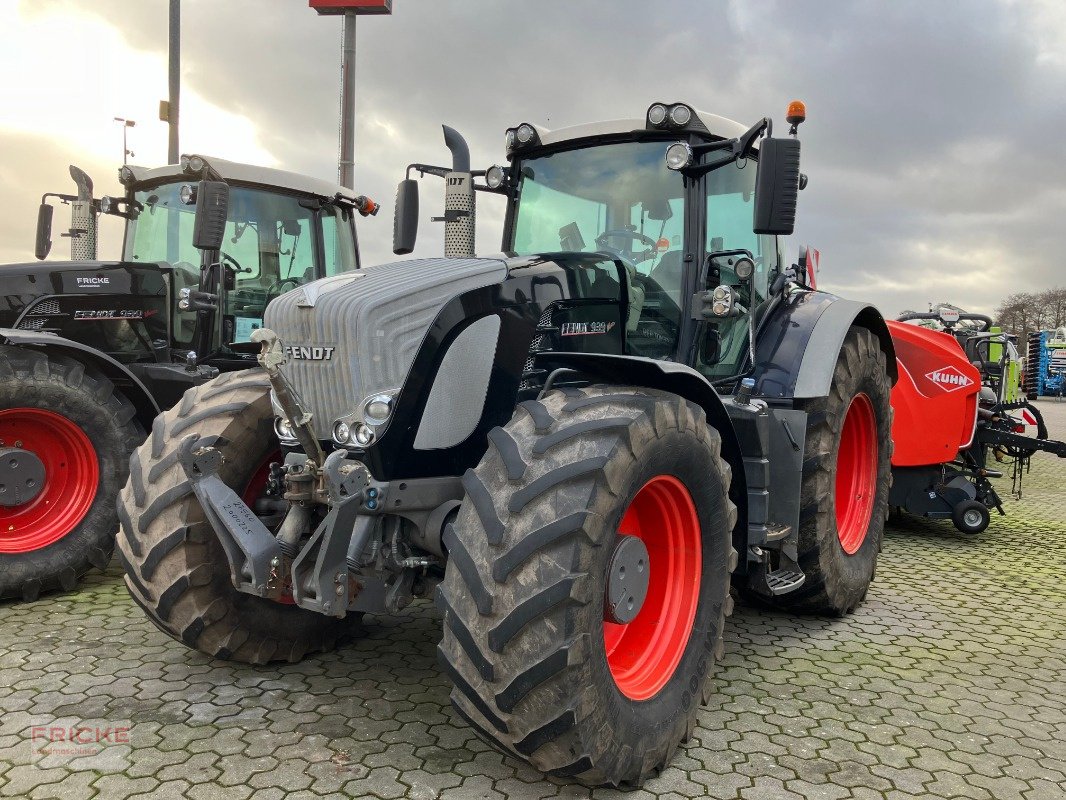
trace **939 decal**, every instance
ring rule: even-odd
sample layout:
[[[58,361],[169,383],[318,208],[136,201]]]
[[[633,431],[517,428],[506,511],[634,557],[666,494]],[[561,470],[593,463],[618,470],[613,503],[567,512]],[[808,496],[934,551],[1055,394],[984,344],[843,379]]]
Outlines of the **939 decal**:
[[[107,309],[109,310],[75,310],[73,314],[73,319],[82,321],[99,320],[141,320],[150,318],[154,316],[158,313],[156,309],[138,310]]]
[[[571,322],[563,323],[560,327],[560,336],[568,336],[602,335],[611,331],[615,326],[616,322],[595,321],[591,322]]]

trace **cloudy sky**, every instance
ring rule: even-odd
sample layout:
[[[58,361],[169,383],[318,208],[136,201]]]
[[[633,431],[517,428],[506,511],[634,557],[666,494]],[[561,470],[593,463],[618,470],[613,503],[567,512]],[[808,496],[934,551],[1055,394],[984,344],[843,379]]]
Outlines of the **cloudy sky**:
[[[784,107],[794,97],[807,101],[803,170],[810,175],[790,250],[806,241],[822,249],[822,285],[847,296],[874,301],[888,314],[944,300],[977,311],[991,311],[1005,294],[1066,284],[1062,262],[1066,245],[1066,4],[1053,0],[936,0],[865,2],[818,0],[396,0],[393,17],[363,17],[358,27],[357,188],[383,202],[383,211],[360,227],[364,260],[371,263],[390,259],[394,186],[409,161],[448,162],[439,127],[445,121],[467,135],[476,167],[501,161],[504,128],[527,119],[553,128],[598,119],[641,116],[651,100],[675,98],[748,124],[767,114],[783,124]],[[66,165],[76,163],[95,176],[98,194],[120,192],[115,175],[123,151],[117,115],[138,121],[129,138],[137,164],[156,165],[166,161],[166,124],[157,121],[158,101],[166,97],[167,0],[0,0],[0,263],[31,259],[36,206],[43,191],[71,191]],[[182,148],[332,178],[336,176],[340,22],[309,11],[305,0],[183,0]],[[423,182],[423,221],[417,255],[440,255],[442,232],[426,218],[439,212],[443,189],[434,178]],[[498,252],[501,210],[497,199],[479,194],[479,252]],[[110,226],[103,234],[101,257],[117,257],[121,232]],[[69,252],[64,240],[53,248],[60,257]]]

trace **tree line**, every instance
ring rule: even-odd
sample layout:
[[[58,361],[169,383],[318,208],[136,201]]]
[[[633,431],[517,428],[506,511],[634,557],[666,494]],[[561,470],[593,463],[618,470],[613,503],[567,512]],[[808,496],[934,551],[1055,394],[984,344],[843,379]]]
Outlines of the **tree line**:
[[[1023,347],[1029,333],[1042,330],[1052,330],[1066,325],[1066,288],[1052,288],[1042,292],[1032,293],[1017,293],[1007,296],[995,311],[994,318],[1004,331],[1016,334],[1019,342]]]

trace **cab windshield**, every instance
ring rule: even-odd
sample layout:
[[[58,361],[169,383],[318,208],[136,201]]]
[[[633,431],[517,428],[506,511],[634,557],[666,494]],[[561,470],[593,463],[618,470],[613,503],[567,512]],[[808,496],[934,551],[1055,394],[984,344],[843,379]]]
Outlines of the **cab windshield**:
[[[680,327],[683,265],[682,253],[685,210],[684,180],[680,173],[667,169],[664,156],[667,143],[655,141],[603,145],[555,153],[522,162],[512,240],[509,249],[520,255],[565,251],[606,253],[622,261],[630,276],[630,318],[626,325],[630,352],[664,359],[674,352]],[[606,274],[614,274],[613,266]]]
[[[261,325],[265,304],[280,294],[317,278],[357,267],[356,249],[350,209],[326,204],[319,212],[302,203],[299,197],[243,187],[230,187],[229,215],[220,252],[221,260],[232,277],[225,298],[223,343],[248,342],[251,332]],[[127,227],[124,258],[129,261],[160,262],[173,270],[175,298],[183,288],[194,288],[199,285],[200,253],[192,246],[195,206],[182,203],[179,193],[186,181],[156,186],[134,194],[141,210]],[[179,345],[191,343],[196,320],[194,312],[182,312],[175,307],[173,336]],[[319,265],[316,241],[320,224],[324,263]]]

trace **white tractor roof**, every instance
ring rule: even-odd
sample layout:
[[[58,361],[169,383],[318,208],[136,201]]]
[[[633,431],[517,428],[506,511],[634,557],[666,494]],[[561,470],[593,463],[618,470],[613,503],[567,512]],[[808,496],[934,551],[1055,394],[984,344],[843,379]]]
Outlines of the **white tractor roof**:
[[[278,169],[235,162],[209,156],[201,156],[225,181],[251,184],[309,194],[328,199],[333,199],[339,195],[350,200],[355,198],[356,194],[353,190],[332,182]],[[171,165],[155,168],[147,168],[130,164],[137,182],[178,178],[195,179],[195,175],[184,171],[181,165]]]
[[[606,135],[623,134],[638,131],[648,131],[647,120],[643,118],[630,118],[582,124],[556,130],[551,130],[534,124],[543,145],[552,145],[568,141]],[[747,127],[735,121],[704,111],[694,110],[695,114],[706,127],[712,136],[730,139],[746,132]]]

